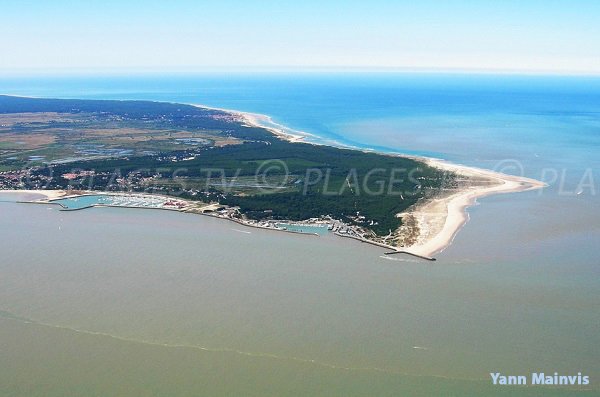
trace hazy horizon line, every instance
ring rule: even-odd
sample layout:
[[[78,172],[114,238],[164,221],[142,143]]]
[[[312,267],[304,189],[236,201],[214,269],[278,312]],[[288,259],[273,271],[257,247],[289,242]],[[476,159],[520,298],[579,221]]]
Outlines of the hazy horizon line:
[[[226,66],[219,67],[211,66],[199,67],[175,67],[167,68],[145,67],[122,67],[92,68],[84,67],[64,68],[60,67],[15,69],[0,70],[0,78],[11,77],[35,77],[47,75],[59,76],[68,75],[130,75],[134,74],[141,75],[164,75],[181,74],[181,75],[232,73],[238,74],[289,73],[386,73],[445,74],[509,75],[546,76],[600,77],[600,71],[586,71],[570,70],[560,71],[549,69],[525,69],[459,68],[437,67],[399,67],[347,66]]]

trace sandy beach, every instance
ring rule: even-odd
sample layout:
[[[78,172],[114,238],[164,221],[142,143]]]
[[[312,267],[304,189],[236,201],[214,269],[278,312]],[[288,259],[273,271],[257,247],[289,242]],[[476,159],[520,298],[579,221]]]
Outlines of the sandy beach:
[[[213,107],[197,104],[189,104],[199,108],[221,111],[230,114],[246,125],[265,129],[282,139],[292,142],[301,142],[308,136],[312,134],[299,131],[295,132],[284,126],[273,121],[271,117],[267,115],[256,113],[244,112],[235,110]]]
[[[469,219],[467,208],[477,204],[477,199],[492,195],[521,192],[546,187],[544,183],[533,179],[509,175],[487,170],[450,163],[442,160],[421,158],[426,163],[440,169],[453,172],[464,177],[478,182],[464,187],[453,192],[433,199],[422,205],[418,205],[406,212],[398,215],[403,217],[410,216],[415,220],[419,232],[415,243],[406,247],[397,247],[404,251],[421,256],[430,257],[442,251],[450,245],[456,235]]]
[[[247,124],[252,126],[266,129],[282,139],[286,140],[290,142],[300,142],[304,140],[308,134],[294,134],[288,129],[273,121],[270,116],[260,114],[250,113],[246,113],[240,112],[239,114]]]
[[[46,200],[51,200],[60,198],[66,196],[67,193],[63,190],[0,190],[0,193],[5,193],[28,194],[34,194],[44,196]]]

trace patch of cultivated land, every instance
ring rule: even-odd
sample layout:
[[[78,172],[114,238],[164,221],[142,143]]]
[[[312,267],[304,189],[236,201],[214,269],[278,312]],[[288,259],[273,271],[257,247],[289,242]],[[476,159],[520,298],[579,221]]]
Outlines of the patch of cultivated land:
[[[108,114],[85,113],[29,112],[0,114],[0,167],[8,169],[18,169],[26,164],[31,164],[31,156],[44,157],[33,162],[38,163],[67,160],[71,158],[111,156],[106,150],[111,149],[142,151],[175,151],[187,146],[213,146],[220,147],[242,143],[243,141],[234,137],[222,135],[222,131],[217,130],[195,131],[157,127],[156,122],[128,119]],[[99,153],[88,153],[94,148]]]

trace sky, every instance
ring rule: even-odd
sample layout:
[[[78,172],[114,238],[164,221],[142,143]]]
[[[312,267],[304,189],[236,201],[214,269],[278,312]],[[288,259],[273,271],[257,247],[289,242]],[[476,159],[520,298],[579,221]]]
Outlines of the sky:
[[[162,1],[93,0],[81,1],[56,0],[52,1],[0,0],[0,74],[53,71],[108,71],[112,70],[165,71],[304,69],[386,69],[509,71],[580,74],[600,74],[600,0],[530,0],[512,1],[442,0],[438,1],[334,0],[271,1],[235,0],[195,1],[180,0]]]

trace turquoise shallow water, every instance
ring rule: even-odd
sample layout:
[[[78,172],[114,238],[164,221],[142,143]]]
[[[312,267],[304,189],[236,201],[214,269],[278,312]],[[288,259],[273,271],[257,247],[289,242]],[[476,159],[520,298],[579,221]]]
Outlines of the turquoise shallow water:
[[[484,386],[491,370],[516,373],[540,370],[589,373],[596,391],[599,377],[600,265],[596,249],[600,236],[600,166],[600,80],[592,78],[507,76],[395,75],[278,75],[106,77],[0,80],[0,92],[59,97],[152,99],[195,103],[269,114],[279,123],[348,145],[429,155],[544,180],[551,184],[545,190],[485,198],[469,211],[471,220],[433,265],[405,258],[383,258],[379,249],[329,235],[316,237],[248,229],[251,234],[235,232],[227,222],[160,212],[102,208],[70,213],[0,203],[3,262],[0,309],[45,323],[147,341],[229,349],[305,359],[343,367],[380,368],[393,373],[391,380],[369,372],[354,376],[353,391],[380,387],[374,395],[393,395],[399,390],[415,395],[489,395],[504,393]],[[292,365],[282,367],[284,384],[306,385],[291,395],[306,395],[316,383],[324,385],[317,395],[347,395],[346,379],[320,371],[299,379]],[[398,385],[401,374],[450,378],[450,384],[427,378],[423,383]],[[278,377],[267,363],[251,378],[258,395],[257,376]],[[225,364],[247,374],[249,370],[233,359]],[[526,395],[536,391],[507,389],[506,395]]]
[[[323,235],[328,233],[329,231],[327,226],[316,226],[297,224],[292,224],[280,223],[276,225],[283,228],[287,230],[296,232]]]
[[[95,205],[109,205],[113,202],[110,196],[100,195],[88,195],[72,198],[53,200],[52,203],[60,205],[66,209],[72,210],[77,209],[82,209],[94,206]]]

